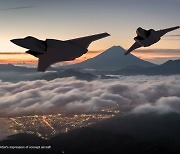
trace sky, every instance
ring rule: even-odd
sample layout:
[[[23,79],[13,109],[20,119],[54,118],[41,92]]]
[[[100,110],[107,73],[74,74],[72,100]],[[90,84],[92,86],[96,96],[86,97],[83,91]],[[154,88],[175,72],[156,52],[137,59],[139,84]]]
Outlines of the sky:
[[[180,13],[180,0],[125,0],[90,0],[92,1],[82,0],[36,0],[27,1],[23,0],[0,0],[0,17],[1,21],[0,32],[0,52],[1,54],[0,63],[15,62],[15,63],[22,62],[28,62],[33,63],[37,62],[36,58],[26,54],[21,54],[17,55],[18,52],[24,53],[26,50],[11,43],[9,40],[16,38],[23,38],[30,35],[42,39],[50,38],[64,40],[90,35],[103,32],[108,32],[112,36],[95,42],[90,45],[89,50],[90,52],[76,61],[80,61],[92,57],[114,45],[119,45],[126,49],[127,49],[134,43],[135,31],[140,26],[146,29],[152,28],[156,30],[180,25],[180,21],[179,17]],[[144,48],[133,53],[135,55],[141,58],[157,63],[161,63],[169,59],[180,59],[180,30],[169,33],[169,36],[163,37],[161,41],[154,45],[148,48],[148,52],[144,53]],[[176,50],[176,54],[170,54],[173,51]]]

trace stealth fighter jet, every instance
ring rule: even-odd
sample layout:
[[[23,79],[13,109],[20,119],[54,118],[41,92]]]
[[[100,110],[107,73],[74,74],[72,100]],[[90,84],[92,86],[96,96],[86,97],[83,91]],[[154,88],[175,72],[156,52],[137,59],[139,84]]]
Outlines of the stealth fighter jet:
[[[179,26],[174,27],[170,28],[169,28],[156,31],[153,29],[147,30],[143,29],[140,27],[136,30],[137,36],[134,38],[135,42],[125,53],[125,55],[129,54],[129,53],[138,48],[143,47],[148,47],[157,42],[161,39],[162,36],[169,32],[180,28]]]
[[[30,54],[38,58],[39,58],[38,65],[38,71],[42,71],[43,72],[52,64],[59,62],[66,61],[70,61],[75,59],[79,57],[88,52],[88,46],[94,41],[101,39],[105,37],[110,36],[108,33],[100,33],[102,34],[98,34],[84,37],[68,40],[64,41],[52,39],[46,39],[45,41],[29,36],[25,38],[21,39],[14,39],[10,41],[13,42],[13,43],[24,48],[29,49],[26,53]]]

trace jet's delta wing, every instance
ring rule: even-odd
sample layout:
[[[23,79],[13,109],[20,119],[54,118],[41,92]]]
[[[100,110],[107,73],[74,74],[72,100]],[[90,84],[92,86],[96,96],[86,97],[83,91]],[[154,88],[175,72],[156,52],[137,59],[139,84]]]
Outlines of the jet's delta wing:
[[[130,52],[136,49],[141,47],[141,45],[136,42],[125,52],[125,55],[129,54]]]
[[[180,26],[176,26],[176,27],[169,28],[156,31],[159,36],[161,37],[167,33],[180,28]]]
[[[101,39],[105,37],[110,36],[110,34],[106,33],[102,33],[100,34],[92,35],[78,38],[69,40],[66,40],[66,42],[72,43],[72,44],[80,46],[84,48],[88,48],[89,45],[94,41]]]
[[[38,65],[38,71],[46,71],[47,68],[51,65],[58,62],[67,61],[73,60],[79,57],[88,52],[88,46],[94,41],[101,39],[105,37],[110,36],[108,33],[99,33],[101,34],[92,35],[64,41],[52,39],[47,39],[44,41],[38,39],[30,36],[27,37],[22,39],[14,39],[10,41],[13,42],[13,43],[24,48],[29,49],[26,53],[30,54],[38,58],[39,58]]]

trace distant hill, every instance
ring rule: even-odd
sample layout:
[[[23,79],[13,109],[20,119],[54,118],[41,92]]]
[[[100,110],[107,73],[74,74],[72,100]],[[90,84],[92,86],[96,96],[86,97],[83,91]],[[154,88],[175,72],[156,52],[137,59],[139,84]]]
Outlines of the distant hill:
[[[101,79],[108,79],[107,75],[173,75],[180,74],[180,59],[178,60],[170,60],[160,65],[156,65],[142,60],[132,55],[124,56],[122,52],[123,51],[119,52],[119,49],[123,49],[119,47],[113,47],[96,57],[83,62],[78,64],[66,66],[65,68],[63,67],[53,68],[49,68],[49,71],[45,72],[37,72],[36,68],[29,68],[25,67],[15,66],[11,64],[0,64],[0,80],[5,81],[9,81],[14,82],[41,79],[48,80],[52,80],[58,78],[73,77],[73,76],[77,78],[77,79],[88,80],[93,80],[98,78]],[[112,58],[115,55],[119,55],[120,52],[120,58],[115,56],[115,60],[113,62]],[[94,68],[93,68],[95,63],[98,67]],[[111,58],[110,55],[111,52],[112,56]],[[99,60],[101,59],[107,59],[105,60]],[[98,69],[93,71],[92,69]],[[130,57],[128,58],[126,60],[126,57]],[[121,59],[119,60],[117,62],[117,59]],[[87,69],[90,68],[89,70]]]
[[[111,79],[116,77],[109,77],[104,75],[100,76],[93,75],[90,73],[72,69],[61,69],[56,70],[53,68],[49,68],[49,71],[45,72],[37,72],[36,68],[29,68],[25,67],[15,66],[11,64],[0,64],[0,80],[10,82],[28,81],[41,80],[53,80],[59,78],[74,77],[77,79],[89,81],[97,79]]]
[[[180,74],[180,60],[170,60],[160,65],[155,66],[148,68],[139,67],[135,66],[125,67],[117,71],[118,70],[109,72],[107,73],[112,74],[129,75],[171,75]]]
[[[0,72],[25,72],[36,71],[36,69],[34,68],[30,68],[18,66],[16,66],[12,64],[0,64]]]
[[[97,77],[97,76],[92,75],[92,74],[78,71],[76,70],[68,69],[66,70],[62,70],[55,72],[48,73],[38,77],[33,79],[34,80],[38,80],[42,79],[47,80],[52,80],[58,78],[73,77],[75,77],[77,79],[90,81],[98,78]]]
[[[143,67],[150,67],[155,66],[155,64],[148,62],[138,58],[135,56],[131,54],[130,54],[127,56],[124,55],[125,51],[122,47],[118,46],[114,46],[95,57],[87,60],[80,63],[71,65],[65,66],[65,68],[85,68],[101,70],[105,71],[114,70],[118,70],[124,67],[131,65],[135,65]]]
[[[174,74],[180,74],[180,59],[178,60],[170,60],[164,63],[165,64],[158,65],[158,66],[147,69],[150,73],[151,71],[153,75],[153,73],[156,74],[163,74],[161,75],[165,74],[163,75]]]

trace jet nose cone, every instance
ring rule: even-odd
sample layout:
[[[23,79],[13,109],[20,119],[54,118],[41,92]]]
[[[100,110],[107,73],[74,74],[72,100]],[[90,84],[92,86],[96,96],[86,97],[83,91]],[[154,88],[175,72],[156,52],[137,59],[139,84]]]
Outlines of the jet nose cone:
[[[107,36],[112,36],[108,33],[106,33]]]
[[[22,39],[13,39],[9,41],[11,41],[11,42],[17,45],[20,45],[22,41]]]

